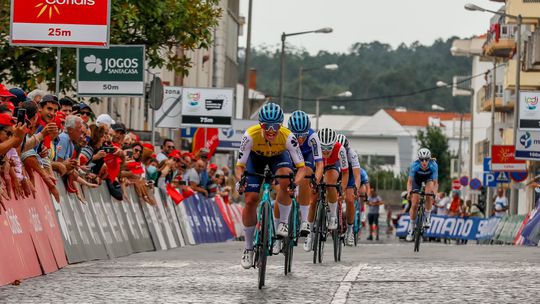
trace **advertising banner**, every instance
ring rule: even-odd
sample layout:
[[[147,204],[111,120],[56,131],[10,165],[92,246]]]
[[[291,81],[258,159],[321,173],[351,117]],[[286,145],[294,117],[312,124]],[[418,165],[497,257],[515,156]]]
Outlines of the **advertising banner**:
[[[156,127],[165,128],[180,128],[182,125],[182,119],[181,115],[182,111],[182,87],[164,86],[164,90],[163,101],[161,107],[154,112],[154,119]],[[185,137],[183,133],[181,137]]]
[[[111,0],[11,0],[11,10],[10,43],[14,45],[44,46],[53,47],[99,47],[106,48],[109,43],[109,35]]]
[[[103,49],[81,48],[77,50],[77,94],[80,96],[144,96],[144,84],[145,48],[141,45],[115,45],[107,49]]]
[[[520,99],[519,124],[518,130],[533,131],[540,131],[540,106],[539,102],[540,98],[540,92],[528,91],[520,91]]]
[[[231,127],[233,114],[233,105],[234,101],[232,88],[182,88],[182,126],[209,127]]]
[[[507,145],[492,145],[492,157],[491,166],[493,171],[526,171],[526,161],[522,160],[518,160],[514,157],[515,151],[515,147]]]
[[[515,155],[516,159],[533,160],[540,160],[540,131],[527,131],[517,130],[517,137],[515,149]]]
[[[240,120],[234,119],[232,122],[232,127],[223,128],[219,128],[219,141],[218,150],[223,151],[238,151],[243,136],[247,129],[252,126],[257,125],[259,122],[255,120]]]

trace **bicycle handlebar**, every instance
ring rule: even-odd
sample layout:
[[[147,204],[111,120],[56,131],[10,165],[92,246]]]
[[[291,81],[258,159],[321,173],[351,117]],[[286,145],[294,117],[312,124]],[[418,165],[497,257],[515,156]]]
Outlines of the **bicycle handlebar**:
[[[412,194],[419,194],[421,196],[427,197],[431,197],[435,198],[435,193],[426,193],[426,192],[414,189],[409,193]]]

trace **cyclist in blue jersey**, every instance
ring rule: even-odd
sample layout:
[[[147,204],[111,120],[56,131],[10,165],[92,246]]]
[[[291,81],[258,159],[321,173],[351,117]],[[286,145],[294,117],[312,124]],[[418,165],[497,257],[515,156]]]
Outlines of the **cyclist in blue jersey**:
[[[431,158],[431,151],[425,147],[418,150],[417,159],[411,165],[409,171],[409,176],[407,186],[407,191],[411,200],[410,219],[411,224],[409,226],[408,233],[406,239],[408,241],[413,241],[413,234],[417,212],[418,204],[420,198],[418,194],[411,194],[412,190],[420,191],[423,182],[425,185],[424,193],[438,193],[438,166],[435,160]],[[426,229],[430,227],[431,217],[431,213],[433,202],[433,197],[427,195],[425,206],[425,220],[423,224]]]
[[[354,246],[354,238],[353,229],[355,213],[355,207],[354,202],[357,197],[358,192],[355,193],[355,189],[360,190],[361,184],[361,169],[358,155],[355,150],[351,147],[347,138],[342,134],[338,134],[337,140],[346,150],[349,167],[349,176],[346,190],[345,191],[345,196],[347,220],[346,246]]]

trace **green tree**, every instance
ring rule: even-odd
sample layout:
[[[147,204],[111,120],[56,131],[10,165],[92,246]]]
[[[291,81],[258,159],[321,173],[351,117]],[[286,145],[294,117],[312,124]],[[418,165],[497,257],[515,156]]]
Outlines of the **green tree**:
[[[213,29],[217,24],[222,12],[218,5],[220,0],[112,0],[111,19],[110,44],[144,44],[146,48],[146,58],[149,66],[153,68],[165,67],[170,70],[183,74],[187,74],[187,69],[191,66],[190,59],[181,52],[176,52],[176,47],[186,50],[191,50],[208,47],[211,43]],[[8,39],[9,31],[9,18],[3,17],[0,21],[0,82],[8,82],[27,90],[34,89],[38,83],[46,82],[51,91],[55,85],[56,50],[51,48],[14,47],[9,45]],[[62,48],[62,81],[61,86],[64,91],[72,90],[74,85],[76,62],[74,48]],[[10,12],[10,1],[1,1],[0,6],[0,16],[9,16]]]
[[[450,178],[450,162],[451,156],[448,150],[449,148],[448,140],[439,127],[429,125],[425,131],[422,130],[418,131],[417,140],[420,147],[424,147],[430,149],[432,157],[436,159],[439,168],[438,175],[440,184],[439,189],[446,192],[450,190],[451,183]]]

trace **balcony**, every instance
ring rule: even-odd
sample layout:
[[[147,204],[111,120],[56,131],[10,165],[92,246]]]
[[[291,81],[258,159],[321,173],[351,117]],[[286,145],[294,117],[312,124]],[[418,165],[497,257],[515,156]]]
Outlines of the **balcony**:
[[[540,72],[526,72],[522,71],[520,75],[520,82],[521,90],[532,89],[530,90],[535,90],[540,87]],[[514,90],[515,86],[516,74],[516,60],[510,60],[507,64],[505,71],[504,80],[504,90],[510,89]]]
[[[540,16],[540,5],[538,5],[538,1],[534,0],[521,0],[519,1],[506,1],[506,13],[512,15],[516,16],[520,14],[522,15],[524,24],[534,24],[538,25],[539,21],[538,16]],[[507,18],[507,23],[514,23],[517,21],[511,18]]]
[[[509,58],[515,50],[516,46],[515,36],[517,28],[518,27],[514,25],[500,24],[491,24],[491,28],[488,33],[486,41],[483,47],[484,55],[488,56],[497,57]]]
[[[479,102],[479,111],[489,112],[491,111],[491,107],[493,103],[492,94],[492,87],[489,83],[487,86],[483,86],[477,93],[477,99]],[[501,92],[502,86],[497,84],[497,92],[495,96],[495,112],[509,112],[513,110],[514,106],[514,100],[511,100],[511,98],[505,98],[504,94]]]

